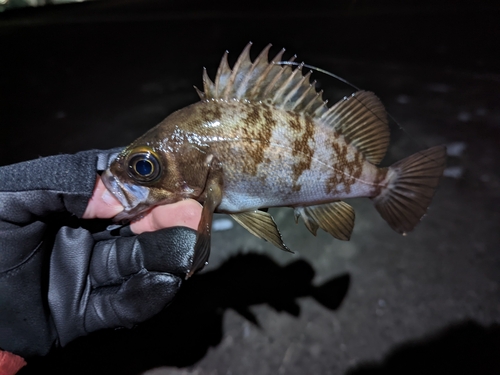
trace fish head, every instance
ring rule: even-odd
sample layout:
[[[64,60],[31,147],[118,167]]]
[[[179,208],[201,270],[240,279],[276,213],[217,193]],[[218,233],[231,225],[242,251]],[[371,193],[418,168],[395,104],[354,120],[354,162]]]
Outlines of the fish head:
[[[101,178],[105,186],[117,199],[125,209],[115,217],[114,221],[125,222],[139,218],[144,213],[155,206],[172,203],[189,198],[193,198],[202,201],[200,196],[205,187],[208,170],[205,151],[190,143],[188,138],[177,135],[167,134],[161,126],[152,129],[123,150],[103,173]]]

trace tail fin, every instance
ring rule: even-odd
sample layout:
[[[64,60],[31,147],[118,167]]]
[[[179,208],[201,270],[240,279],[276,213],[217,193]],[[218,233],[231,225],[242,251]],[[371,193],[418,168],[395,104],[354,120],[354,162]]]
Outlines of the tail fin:
[[[427,210],[444,170],[446,161],[446,146],[436,146],[408,157],[396,163],[389,167],[386,179],[387,185],[378,196],[373,198],[376,208],[382,216],[395,231],[402,234],[413,230]]]

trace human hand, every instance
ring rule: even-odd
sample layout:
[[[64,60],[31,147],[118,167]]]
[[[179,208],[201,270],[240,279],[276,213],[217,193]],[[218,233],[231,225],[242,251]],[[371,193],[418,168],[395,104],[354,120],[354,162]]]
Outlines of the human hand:
[[[159,230],[164,228],[180,226],[187,227],[196,230],[201,216],[202,206],[194,200],[190,199],[186,199],[172,204],[157,206],[145,214],[141,219],[132,222],[130,228],[134,234],[139,234]],[[92,196],[83,215],[83,219],[106,218],[112,218],[124,209],[119,202],[105,187],[100,177],[98,175]]]
[[[189,269],[191,265],[194,234],[177,227],[197,229],[203,207],[195,200],[187,199],[171,204],[154,207],[140,218],[130,224],[131,234],[137,235],[134,246],[127,246],[118,239],[110,246],[98,244],[94,248],[102,251],[92,256],[91,265],[95,264],[95,270],[90,269],[90,274],[95,273],[97,283],[109,284],[110,278],[117,278],[116,271],[125,268],[130,273],[130,267],[138,269],[137,275],[128,280],[123,280],[128,275],[120,274],[121,289],[117,292],[113,290],[110,295],[103,293],[104,286],[99,286],[99,293],[89,299],[89,303],[94,305],[85,316],[88,327],[84,329],[89,332],[99,329],[118,326],[131,326],[154,315],[170,301],[180,286],[183,276]],[[123,210],[123,206],[106,188],[98,175],[93,193],[82,217],[84,219],[111,218]],[[129,264],[139,257],[144,259],[136,264]],[[67,332],[74,336],[74,328],[70,326]],[[61,318],[61,326],[66,324]],[[129,251],[131,256],[125,256]],[[139,251],[137,243],[141,245]],[[142,275],[141,268],[145,271]],[[116,264],[110,260],[115,260]]]
[[[0,244],[0,258],[0,348],[27,357],[45,355],[54,346],[63,346],[74,339],[100,329],[120,327],[131,327],[153,316],[171,302],[191,266],[196,234],[191,228],[196,228],[201,214],[201,206],[191,199],[169,205],[154,208],[141,219],[119,229],[98,232],[85,226],[86,219],[111,218],[123,208],[108,194],[96,173],[105,169],[117,151],[97,151],[93,150],[71,155],[58,155],[0,168]]]

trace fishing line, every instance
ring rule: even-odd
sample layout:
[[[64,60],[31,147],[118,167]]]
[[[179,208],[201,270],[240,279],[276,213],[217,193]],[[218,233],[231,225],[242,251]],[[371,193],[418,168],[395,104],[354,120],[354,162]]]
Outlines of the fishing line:
[[[293,65],[297,66],[302,65],[302,66],[319,72],[330,76],[346,84],[359,91],[361,90],[360,88],[356,87],[356,86],[345,79],[335,74],[315,66],[310,65],[302,63],[298,63],[293,61],[281,61],[279,62],[275,62],[276,64],[283,65]]]
[[[358,91],[361,91],[361,89],[345,79],[333,73],[318,67],[311,65],[297,62],[293,61],[281,61],[273,63],[280,65],[287,65],[302,66],[315,71],[325,74],[334,78]],[[428,146],[421,144],[410,134],[404,129],[401,125],[390,113],[386,111],[387,116],[396,124],[398,128],[402,131],[418,146],[422,148],[428,148]],[[379,120],[384,121],[384,120],[377,116],[371,109],[367,108],[365,104],[361,103],[356,97],[354,97],[359,103],[376,116]],[[419,153],[424,150],[420,150]]]

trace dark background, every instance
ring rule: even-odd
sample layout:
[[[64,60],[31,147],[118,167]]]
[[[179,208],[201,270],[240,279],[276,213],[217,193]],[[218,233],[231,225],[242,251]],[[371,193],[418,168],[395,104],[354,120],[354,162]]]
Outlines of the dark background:
[[[420,149],[443,143],[450,147],[449,168],[425,220],[406,238],[393,233],[367,201],[356,201],[356,226],[350,242],[340,242],[321,232],[316,239],[301,224],[295,226],[290,209],[273,211],[284,238],[295,254],[285,254],[237,227],[214,234],[210,266],[187,283],[173,304],[163,313],[135,329],[94,333],[31,363],[22,374],[50,373],[189,374],[500,374],[500,254],[498,249],[500,214],[500,47],[500,7],[496,1],[388,1],[227,2],[130,0],[93,2],[28,9],[13,9],[0,14],[0,166],[46,155],[125,145],[174,111],[198,99],[191,85],[200,86],[203,65],[213,77],[223,52],[228,49],[231,64],[249,40],[254,42],[253,57],[268,43],[274,43],[273,53],[284,47],[299,60],[329,70],[362,88],[376,92],[404,131],[395,122],[387,163]],[[320,73],[313,73],[331,104],[354,89]]]

